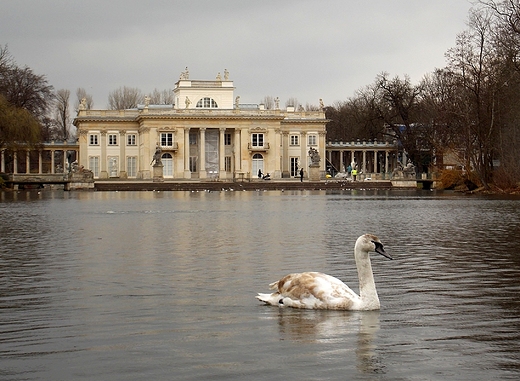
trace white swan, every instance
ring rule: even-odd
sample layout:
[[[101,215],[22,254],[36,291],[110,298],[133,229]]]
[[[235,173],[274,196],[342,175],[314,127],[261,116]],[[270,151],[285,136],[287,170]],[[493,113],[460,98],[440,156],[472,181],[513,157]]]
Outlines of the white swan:
[[[283,307],[284,306],[297,308],[316,309],[351,310],[376,310],[380,308],[380,304],[375,285],[370,259],[369,252],[374,251],[390,259],[394,259],[386,253],[378,237],[371,234],[365,234],[356,239],[354,255],[358,273],[360,294],[359,296],[340,280],[329,275],[317,272],[307,272],[290,274],[269,285],[270,289],[277,290],[271,294],[265,294],[259,293],[256,298],[267,304]]]

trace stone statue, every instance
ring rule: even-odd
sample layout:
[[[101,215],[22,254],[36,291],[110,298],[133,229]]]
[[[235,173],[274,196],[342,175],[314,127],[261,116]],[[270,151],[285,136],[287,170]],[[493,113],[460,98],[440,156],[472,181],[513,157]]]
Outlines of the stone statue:
[[[239,106],[240,96],[237,96],[235,99],[235,108],[237,108],[238,110]]]
[[[227,69],[225,69],[224,72],[224,80],[228,81],[227,80],[229,79],[229,73]]]
[[[411,161],[412,160],[408,160],[408,164],[407,162],[406,167],[404,167],[403,171],[406,172],[410,172],[408,173],[415,172],[415,167]]]
[[[275,108],[277,111],[280,107],[280,102],[279,97],[276,97],[274,101],[275,101]]]
[[[162,150],[158,143],[156,146],[156,149],[152,160],[151,165],[158,166],[162,165],[162,161],[161,158],[162,154]]]
[[[324,108],[324,103],[322,99],[320,97],[319,102],[319,106],[322,111]]]
[[[309,165],[319,165],[319,164],[321,160],[320,156],[318,152],[315,148],[311,147],[308,152],[311,160],[311,164]]]
[[[87,103],[86,98],[82,98],[80,103],[79,106],[79,110],[86,110],[87,106],[86,101]]]
[[[181,72],[179,79],[182,80],[188,80],[189,78],[189,71],[187,66],[185,69],[185,71]]]
[[[186,96],[185,101],[185,107],[186,109],[189,108],[190,104],[192,103],[188,96]]]
[[[216,80],[219,81],[221,81],[222,80],[220,72],[219,71],[216,77]]]
[[[149,95],[146,95],[144,98],[144,106],[147,107],[149,106],[150,102],[151,99]]]

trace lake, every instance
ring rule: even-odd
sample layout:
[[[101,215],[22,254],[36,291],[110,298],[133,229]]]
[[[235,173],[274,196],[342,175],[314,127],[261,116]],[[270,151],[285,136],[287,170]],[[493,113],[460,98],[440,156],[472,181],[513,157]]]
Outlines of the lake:
[[[72,192],[42,191],[0,192],[0,380],[451,380],[518,380],[520,376],[520,198],[455,194],[451,192],[368,190],[333,191],[201,192]],[[352,250],[357,237],[367,231],[377,235],[394,258],[393,262],[372,252],[372,264],[382,310],[367,312],[297,310],[263,305],[254,298],[257,292],[268,292],[268,284],[293,271],[321,271],[342,279],[357,292],[358,284]]]

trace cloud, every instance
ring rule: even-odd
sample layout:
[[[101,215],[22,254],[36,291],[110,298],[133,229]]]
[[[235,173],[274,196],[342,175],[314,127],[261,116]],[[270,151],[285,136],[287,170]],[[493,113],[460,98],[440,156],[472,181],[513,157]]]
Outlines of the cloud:
[[[141,88],[145,92],[160,89],[171,89],[185,66],[189,66],[192,79],[212,79],[227,67],[243,102],[258,103],[266,95],[278,96],[283,100],[294,96],[302,103],[317,104],[319,97],[330,103],[353,96],[355,90],[370,84],[378,73],[385,71],[393,75],[409,74],[413,81],[419,81],[423,75],[444,64],[444,52],[454,45],[456,34],[466,28],[465,21],[471,4],[466,0],[392,0],[374,0],[362,2],[352,0],[300,1],[296,0],[252,2],[240,0],[147,1],[121,0],[80,2],[65,0],[28,1],[3,3],[4,11],[0,13],[0,35],[19,64],[27,65],[40,74],[46,74],[54,88],[68,88],[73,94],[78,87],[83,87],[93,95],[96,107],[104,107],[109,92],[123,85]]]

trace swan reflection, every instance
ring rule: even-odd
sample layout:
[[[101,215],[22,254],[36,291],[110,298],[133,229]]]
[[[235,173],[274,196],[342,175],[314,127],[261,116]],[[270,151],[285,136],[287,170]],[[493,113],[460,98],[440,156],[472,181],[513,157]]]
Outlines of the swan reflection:
[[[278,314],[279,331],[281,340],[288,340],[310,344],[319,344],[317,355],[323,358],[342,356],[350,357],[355,353],[356,367],[361,373],[383,373],[383,366],[376,350],[375,338],[380,326],[380,311],[366,311],[362,312],[346,311],[299,310],[280,308]]]

